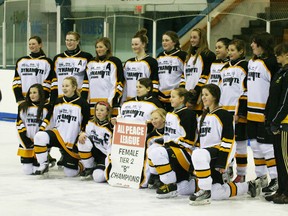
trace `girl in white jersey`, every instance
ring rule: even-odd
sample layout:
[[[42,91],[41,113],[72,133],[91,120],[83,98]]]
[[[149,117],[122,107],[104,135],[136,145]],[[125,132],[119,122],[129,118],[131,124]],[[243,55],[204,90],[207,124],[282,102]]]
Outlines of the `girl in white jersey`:
[[[234,182],[244,182],[246,173],[247,165],[247,110],[247,81],[248,63],[245,59],[245,55],[246,51],[245,46],[245,42],[242,40],[236,39],[229,43],[229,56],[230,60],[222,69],[220,73],[221,75],[221,81],[220,85],[221,91],[220,105],[230,113],[234,116],[235,126],[235,139],[237,143],[236,148],[237,175]]]
[[[136,33],[132,39],[132,44],[131,42],[132,50],[137,56],[127,60],[124,66],[124,75],[125,81],[124,92],[123,96],[122,101],[123,102],[132,98],[136,96],[136,85],[137,81],[141,78],[149,78],[151,81],[152,79],[153,87],[152,91],[154,96],[158,96],[158,87],[159,83],[158,72],[158,64],[156,60],[148,55],[146,52],[148,42],[147,31],[144,27]]]
[[[65,175],[69,177],[77,176],[83,167],[79,162],[80,157],[77,152],[76,143],[78,135],[81,131],[85,131],[85,127],[89,119],[89,105],[84,99],[79,96],[77,81],[75,77],[67,77],[63,80],[62,87],[64,95],[63,97],[57,99],[53,110],[49,112],[46,118],[41,125],[42,130],[46,129],[47,125],[51,124],[52,130],[39,131],[35,136],[34,149],[36,156],[40,166],[35,173],[37,175],[41,175],[48,171],[47,157],[48,153],[47,151],[48,147],[56,147],[62,150],[63,154],[63,163]]]
[[[180,49],[180,44],[178,35],[173,31],[166,31],[162,36],[162,46],[164,51],[159,54],[157,58],[158,63],[159,85],[159,98],[162,103],[167,111],[171,111],[172,109],[170,101],[170,93],[174,88],[181,87],[185,87],[184,73],[183,72],[184,66],[184,62],[186,58],[187,53]]]
[[[92,176],[95,182],[106,182],[105,174],[104,170],[108,164],[108,159],[107,157],[110,152],[112,141],[113,128],[110,122],[111,108],[107,102],[103,101],[100,101],[95,104],[95,110],[94,114],[93,119],[89,121],[86,127],[85,131],[81,131],[79,135],[78,142],[77,147],[78,145],[79,154],[82,162],[84,166],[84,171],[80,173],[81,179],[88,179]]]
[[[35,134],[39,131],[40,126],[43,120],[46,116],[48,112],[51,108],[51,105],[47,101],[43,88],[41,84],[33,84],[29,89],[25,101],[20,104],[19,107],[17,119],[17,127],[19,138],[19,146],[17,155],[21,156],[21,161],[24,174],[30,175],[35,172],[39,165],[35,156],[34,149],[34,138]]]
[[[273,46],[274,40],[272,35],[266,32],[254,35],[252,41],[251,46],[254,56],[248,63],[248,68],[247,87],[248,91],[247,104],[247,126],[248,136],[253,153],[256,174],[257,178],[263,179],[263,193],[270,193],[276,191],[278,187],[277,178],[277,173],[276,164],[273,147],[274,137],[265,130],[265,118],[264,114],[267,100],[269,95],[270,84],[273,76],[278,71],[279,67],[273,51]],[[271,181],[267,187],[267,173],[269,173]]]
[[[205,31],[204,29],[196,28],[191,31],[190,38],[190,45],[184,66],[185,88],[189,91],[195,91],[197,100],[198,98],[197,105],[194,109],[197,113],[201,113],[202,107],[200,101],[200,97],[201,87],[206,84],[210,73],[210,68],[212,63],[216,58],[215,54],[209,49]]]
[[[45,97],[50,99],[52,103],[57,99],[57,91],[53,90],[51,86],[54,79],[55,81],[55,74],[53,68],[53,63],[51,59],[47,57],[42,49],[43,44],[42,43],[42,39],[38,36],[32,36],[29,40],[29,48],[31,52],[28,56],[24,56],[17,60],[16,65],[14,78],[13,83],[13,89],[16,100],[18,104],[25,100],[25,97],[31,85],[38,83],[42,85],[45,93]]]
[[[91,111],[91,115],[93,115],[96,102],[101,101],[107,101],[114,110],[113,116],[117,116],[117,109],[120,105],[120,100],[122,95],[123,85],[124,80],[122,63],[120,59],[112,55],[112,47],[109,38],[104,37],[97,40],[95,45],[96,51],[96,57],[92,59],[88,62],[83,84],[82,89],[81,96],[85,98],[89,98],[89,102]]]
[[[146,146],[148,147],[147,152],[148,156],[149,155],[149,151],[153,150],[151,149],[164,145],[162,144],[163,142],[164,130],[167,112],[162,108],[159,108],[151,112],[151,122],[154,127],[153,131],[147,135]],[[155,189],[159,187],[161,183],[160,182],[159,176],[156,170],[151,168],[150,171],[152,171],[148,183],[148,187],[151,188],[155,188]]]
[[[173,111],[167,113],[164,131],[163,146],[161,146],[154,148],[148,152],[149,166],[151,173],[160,175],[160,180],[163,184],[156,190],[157,198],[168,198],[177,196],[178,193],[183,195],[192,193],[189,189],[190,182],[189,181],[191,169],[191,154],[194,147],[194,143],[196,134],[196,113],[190,109],[188,109],[185,105],[187,101],[189,93],[185,88],[177,88],[171,91],[171,105],[174,109]]]
[[[230,197],[244,194],[248,192],[253,198],[260,193],[260,180],[241,183],[235,183],[233,182],[225,183],[222,174],[226,172],[233,157],[230,155],[235,147],[234,140],[234,136],[233,115],[219,106],[219,102],[221,93],[220,88],[214,84],[207,84],[202,89],[201,95],[203,104],[205,108],[198,122],[198,139],[197,143],[198,149],[194,150],[191,157],[197,179],[199,190],[197,188],[195,182],[191,185],[195,193],[189,197],[191,205],[198,205],[209,204],[211,198],[218,200],[227,199]]]
[[[82,86],[86,68],[88,62],[93,56],[89,53],[85,52],[80,49],[80,36],[78,32],[69,31],[66,35],[65,43],[67,50],[55,56],[53,60],[54,66],[54,70],[56,74],[56,79],[53,83],[53,88],[58,90],[58,97],[63,96],[62,87],[62,83],[65,77],[72,76],[76,78],[78,85],[79,91]]]
[[[216,60],[211,64],[209,77],[207,83],[207,84],[211,83],[214,84],[219,85],[221,78],[220,71],[225,64],[229,61],[228,50],[229,42],[230,44],[231,40],[227,38],[219,38],[216,43],[215,46],[215,48]]]

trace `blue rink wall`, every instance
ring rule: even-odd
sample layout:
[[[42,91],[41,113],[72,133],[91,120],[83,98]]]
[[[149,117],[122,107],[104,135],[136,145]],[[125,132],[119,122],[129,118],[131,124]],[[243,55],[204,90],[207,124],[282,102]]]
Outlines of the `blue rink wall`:
[[[2,94],[2,100],[0,103],[0,121],[16,121],[17,113],[17,105],[13,91],[12,86],[12,84],[14,76],[14,70],[8,70],[0,69],[0,87]]]

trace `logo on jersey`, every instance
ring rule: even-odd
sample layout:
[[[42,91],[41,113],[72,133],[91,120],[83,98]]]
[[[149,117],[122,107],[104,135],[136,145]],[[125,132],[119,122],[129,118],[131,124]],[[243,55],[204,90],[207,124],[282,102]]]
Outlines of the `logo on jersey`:
[[[176,134],[176,129],[171,127],[172,125],[172,123],[170,122],[166,122],[165,125],[164,131],[164,135],[167,135],[168,136],[172,134]]]
[[[65,109],[62,109],[60,110],[58,115],[57,118],[57,122],[66,122],[67,120],[67,123],[74,122],[78,121],[77,120],[77,116],[73,116],[72,114],[73,112],[72,110],[68,110],[64,108]]]
[[[89,74],[90,78],[102,78],[102,79],[106,76],[110,76],[111,70],[111,63],[106,64],[108,65],[103,65],[99,66],[101,65],[94,67],[96,66],[91,67],[91,72]]]
[[[145,112],[141,110],[142,106],[140,105],[127,105],[129,106],[125,106],[121,114],[122,116],[126,117],[135,118],[139,116],[142,117],[144,117]]]
[[[204,137],[209,133],[211,133],[211,128],[209,120],[208,122],[203,122],[201,127],[200,130],[200,137]]]
[[[194,67],[189,67],[189,65],[187,65],[187,69],[186,67],[185,72],[186,76],[191,76],[196,73],[198,73],[198,68]]]
[[[104,133],[103,137],[99,136],[99,132],[98,135],[94,129],[93,131],[92,129],[91,134],[89,137],[92,142],[97,145],[97,144],[102,146],[107,145],[108,145],[109,137],[110,137],[109,134],[105,133]]]
[[[233,83],[238,84],[239,84],[240,80],[239,82],[239,78],[235,77],[233,76],[235,76],[235,72],[233,71],[232,73],[228,72],[224,73],[223,84],[223,86],[232,86]]]

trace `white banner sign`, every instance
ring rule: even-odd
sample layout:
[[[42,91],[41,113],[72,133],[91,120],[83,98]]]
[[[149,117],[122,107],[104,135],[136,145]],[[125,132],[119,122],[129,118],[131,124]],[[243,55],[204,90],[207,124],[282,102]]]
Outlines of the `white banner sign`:
[[[113,139],[111,153],[111,158],[112,168],[109,174],[109,178],[108,183],[113,186],[129,187],[134,188],[140,188],[140,183],[144,160],[145,146],[146,139],[147,127],[145,123],[137,123],[125,122],[118,119],[116,124],[114,128]]]

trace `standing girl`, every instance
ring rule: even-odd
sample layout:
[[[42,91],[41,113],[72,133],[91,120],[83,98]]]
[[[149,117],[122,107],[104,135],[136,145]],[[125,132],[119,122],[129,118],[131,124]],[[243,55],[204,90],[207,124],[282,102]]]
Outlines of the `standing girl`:
[[[13,89],[17,104],[19,104],[24,101],[29,88],[32,84],[38,83],[42,85],[43,87],[46,99],[47,99],[51,96],[50,100],[53,101],[57,98],[57,91],[53,91],[51,94],[51,87],[52,81],[55,77],[55,74],[53,70],[53,63],[51,59],[47,57],[42,49],[42,39],[38,36],[32,36],[29,40],[29,48],[31,52],[28,56],[24,56],[17,60],[16,65],[14,78],[13,83]]]
[[[170,94],[173,89],[179,87],[185,87],[184,72],[183,73],[184,66],[184,62],[186,58],[187,53],[180,49],[180,44],[178,35],[173,31],[168,31],[163,34],[162,39],[162,46],[164,51],[159,54],[157,58],[158,63],[159,85],[159,97],[160,101],[164,104],[166,111],[171,111],[172,109],[170,101]]]
[[[85,131],[85,127],[89,119],[89,106],[85,99],[79,97],[77,81],[75,77],[66,77],[63,81],[62,85],[63,97],[57,99],[53,110],[46,117],[41,126],[44,130],[46,125],[50,123],[54,128],[51,130],[39,131],[35,136],[34,150],[38,161],[40,165],[35,174],[40,175],[48,171],[47,157],[48,153],[47,151],[48,147],[56,147],[62,150],[63,154],[63,160],[64,172],[66,176],[71,177],[78,175],[81,167],[79,163],[80,156],[79,158],[75,144],[80,131]]]
[[[58,89],[58,97],[63,96],[62,87],[62,83],[65,78],[69,76],[72,76],[76,78],[79,90],[81,89],[83,82],[87,63],[93,56],[89,53],[85,52],[80,49],[80,36],[77,32],[69,31],[66,35],[65,43],[66,43],[67,50],[64,52],[55,56],[53,60],[54,66],[54,70],[56,74],[56,79],[53,83],[53,88]]]
[[[195,110],[199,113],[201,112],[202,108],[200,104],[200,97],[201,87],[206,84],[210,72],[210,68],[212,63],[216,58],[215,54],[209,50],[205,30],[197,28],[191,31],[190,40],[191,45],[190,45],[184,67],[185,83],[186,81],[185,88],[189,91],[195,91],[196,95],[197,101],[198,106],[195,106]]]
[[[39,131],[39,128],[43,120],[46,116],[48,112],[51,108],[51,105],[47,101],[43,88],[41,84],[34,84],[28,89],[27,96],[24,101],[19,106],[17,120],[17,128],[19,136],[19,140],[20,142],[17,155],[21,156],[21,162],[23,165],[23,172],[28,175],[30,175],[34,173],[39,165],[35,157],[34,150],[34,138],[35,134]]]
[[[85,132],[81,130],[78,141],[78,145],[79,155],[84,166],[84,171],[79,175],[84,179],[88,178],[92,175],[95,182],[105,182],[106,180],[104,171],[108,163],[107,157],[110,152],[112,141],[113,128],[110,122],[111,108],[108,102],[100,101],[95,104],[95,110],[94,114],[93,119],[89,121],[86,127]]]
[[[159,83],[158,72],[158,65],[157,61],[153,58],[146,54],[146,50],[148,42],[147,31],[144,27],[143,29],[139,30],[132,39],[132,50],[137,56],[128,60],[127,60],[124,66],[124,74],[125,82],[124,93],[122,101],[128,100],[136,96],[136,85],[137,81],[141,78],[148,78],[152,80],[153,86],[153,90],[152,88],[153,95],[158,96],[158,87]]]
[[[165,145],[154,148],[148,152],[149,163],[151,172],[153,173],[157,172],[163,185],[158,188],[156,192],[158,198],[168,198],[177,196],[177,190],[179,194],[187,194],[192,193],[187,188],[190,175],[191,157],[192,149],[194,148],[194,144],[197,124],[195,112],[185,106],[188,96],[188,91],[183,88],[177,88],[171,91],[171,105],[174,109],[173,111],[167,113],[166,118],[163,141]]]
[[[111,43],[109,38],[104,37],[97,40],[95,45],[96,51],[96,57],[92,59],[88,62],[83,84],[81,96],[87,99],[89,94],[89,100],[91,115],[93,115],[96,102],[101,101],[107,101],[114,110],[114,115],[117,115],[116,108],[120,106],[120,101],[122,94],[124,77],[122,64],[120,59],[112,55],[112,50]]]
[[[265,193],[270,193],[276,191],[278,187],[276,164],[273,147],[274,137],[265,130],[265,117],[264,115],[266,104],[269,94],[270,83],[274,74],[278,71],[279,67],[275,56],[273,52],[273,36],[266,32],[264,33],[254,35],[252,41],[251,46],[254,56],[248,63],[248,68],[247,87],[248,91],[247,106],[247,125],[248,137],[250,140],[250,145],[253,151],[256,174],[257,178],[261,178],[263,181],[262,187],[264,187],[262,191]],[[271,181],[267,187],[267,170],[271,179]]]
[[[243,40],[234,39],[229,45],[229,55],[230,61],[225,65],[221,71],[221,82],[220,86],[221,90],[221,95],[220,102],[221,106],[234,116],[235,126],[235,139],[237,143],[236,148],[237,175],[234,181],[237,182],[244,182],[246,173],[247,165],[247,101],[247,79],[248,63],[245,59],[245,44]]]
[[[278,177],[278,181],[279,187],[273,195],[264,197],[268,201],[272,201],[278,204],[288,204],[288,145],[287,141],[288,127],[288,65],[288,43],[283,43],[276,46],[274,50],[277,60],[277,62],[281,64],[282,68],[275,74],[272,80],[269,92],[269,96],[265,112],[266,127],[267,127],[269,132],[275,136],[274,145],[275,156],[277,164]]]

